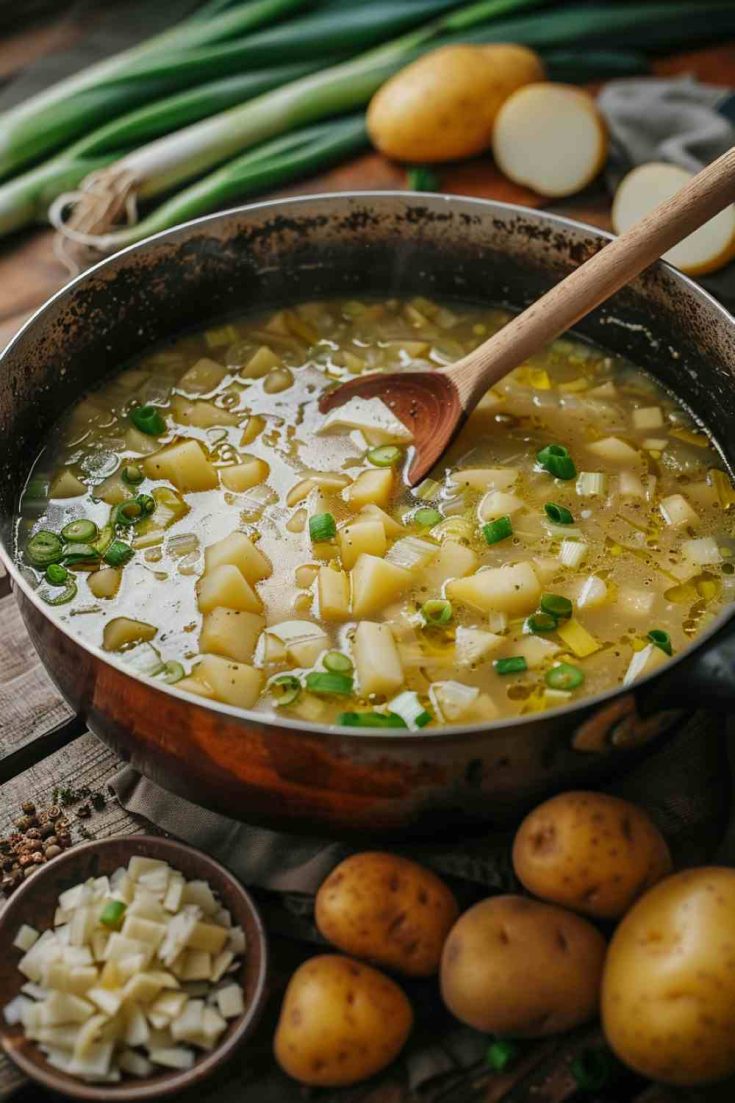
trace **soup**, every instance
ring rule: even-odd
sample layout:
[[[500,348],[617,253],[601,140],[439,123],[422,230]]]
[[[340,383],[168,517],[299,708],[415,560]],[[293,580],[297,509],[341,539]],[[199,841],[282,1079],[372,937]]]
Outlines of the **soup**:
[[[509,318],[502,310],[416,300],[311,302],[185,336],[139,360],[83,398],[59,420],[33,470],[21,503],[17,525],[17,558],[42,597],[73,632],[135,671],[209,700],[310,722],[415,730],[430,725],[479,723],[549,709],[641,678],[687,646],[735,593],[735,490],[712,443],[675,400],[629,363],[577,340],[561,338],[485,394],[437,471],[411,491],[401,477],[411,449],[410,434],[381,403],[351,404],[323,418],[316,403],[323,388],[358,373],[449,364],[483,341]]]

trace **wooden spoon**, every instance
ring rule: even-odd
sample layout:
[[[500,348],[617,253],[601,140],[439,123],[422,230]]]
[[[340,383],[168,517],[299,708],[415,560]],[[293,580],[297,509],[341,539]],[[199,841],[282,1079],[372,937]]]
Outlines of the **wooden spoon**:
[[[423,479],[441,457],[478,401],[493,384],[582,318],[735,199],[735,146],[730,150],[695,176],[670,199],[663,202],[626,232],[617,237],[471,353],[451,365],[434,370],[376,373],[347,382],[321,396],[320,409],[325,413],[356,397],[368,398],[379,397],[414,434],[414,452],[406,476],[411,487]]]

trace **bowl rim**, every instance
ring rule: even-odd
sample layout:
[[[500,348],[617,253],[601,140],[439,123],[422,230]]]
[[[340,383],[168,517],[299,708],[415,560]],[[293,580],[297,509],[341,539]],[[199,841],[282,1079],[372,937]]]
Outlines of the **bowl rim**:
[[[227,1037],[211,1051],[197,1056],[193,1067],[185,1070],[164,1070],[153,1077],[141,1079],[128,1078],[112,1084],[93,1084],[53,1068],[39,1051],[43,1065],[28,1060],[23,1050],[9,1044],[10,1031],[4,1019],[0,1018],[0,1044],[7,1057],[31,1080],[68,1097],[100,1103],[133,1103],[140,1100],[153,1100],[175,1094],[200,1082],[226,1062],[254,1031],[260,1019],[268,996],[267,983],[269,950],[267,933],[259,910],[246,888],[225,866],[202,850],[174,838],[141,833],[90,841],[73,846],[42,867],[11,895],[0,910],[0,931],[9,935],[3,943],[8,949],[12,946],[13,915],[22,925],[23,919],[17,913],[44,877],[60,871],[64,864],[71,865],[78,856],[95,850],[104,851],[112,846],[129,843],[132,852],[141,843],[160,852],[161,857],[175,865],[176,855],[185,850],[203,865],[202,879],[207,879],[207,870],[225,881],[242,900],[254,924],[260,949],[260,956],[253,997]]]
[[[167,694],[193,708],[222,715],[237,722],[315,735],[336,735],[346,740],[380,744],[387,739],[394,745],[407,741],[434,742],[457,736],[484,737],[528,724],[529,720],[552,716],[556,719],[573,716],[582,709],[592,709],[613,700],[630,687],[616,686],[545,711],[532,718],[524,714],[476,724],[447,724],[421,732],[343,726],[278,716],[195,697],[191,694],[126,669],[99,646],[94,645],[75,635],[65,622],[55,619],[19,570],[9,548],[0,538],[0,560],[10,577],[13,589],[17,586],[37,611],[72,642],[119,674],[158,692]],[[231,207],[194,218],[148,236],[100,260],[68,281],[37,308],[0,352],[0,370],[6,357],[42,317],[59,300],[86,280],[129,255],[156,243],[182,235],[193,228],[286,206],[298,207],[326,201],[333,205],[358,201],[438,201],[446,205],[467,205],[488,213],[492,211],[547,223],[560,229],[584,233],[604,242],[614,241],[616,235],[585,222],[562,215],[503,201],[438,192],[360,189],[341,192],[320,192],[265,200]],[[706,289],[664,260],[658,260],[649,267],[655,271],[661,270],[719,315],[719,322],[735,330],[735,316]],[[692,643],[668,660],[667,671],[687,660],[735,618],[734,605],[724,608]],[[654,681],[661,672],[657,669],[637,680],[634,688],[638,690]]]

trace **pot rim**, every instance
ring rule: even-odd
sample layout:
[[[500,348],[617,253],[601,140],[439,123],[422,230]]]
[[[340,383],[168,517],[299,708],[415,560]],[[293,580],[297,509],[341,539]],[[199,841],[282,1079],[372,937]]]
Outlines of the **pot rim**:
[[[735,605],[725,608],[696,639],[661,668],[649,673],[629,687],[617,686],[537,714],[500,718],[492,723],[464,725],[446,724],[436,729],[413,731],[351,727],[281,717],[198,698],[176,688],[127,670],[100,647],[90,644],[75,635],[67,625],[56,619],[22,575],[4,542],[0,539],[0,559],[13,583],[36,609],[73,643],[118,673],[155,691],[170,695],[192,707],[221,714],[234,721],[296,731],[311,735],[337,735],[346,740],[381,743],[388,740],[394,745],[404,742],[437,742],[457,736],[486,736],[506,731],[552,715],[557,720],[600,706],[633,689],[637,690],[655,680],[662,672],[687,661],[728,623],[735,618]],[[232,207],[195,218],[149,236],[102,259],[67,282],[37,308],[0,353],[0,370],[9,352],[56,302],[84,281],[127,255],[196,227],[251,213],[327,200],[331,203],[359,200],[440,201],[544,221],[562,230],[582,231],[604,241],[613,241],[616,235],[585,222],[543,210],[496,200],[434,192],[416,192],[391,189],[326,192],[272,199]],[[651,268],[661,269],[720,315],[722,324],[735,327],[735,316],[707,290],[663,260],[657,260]]]

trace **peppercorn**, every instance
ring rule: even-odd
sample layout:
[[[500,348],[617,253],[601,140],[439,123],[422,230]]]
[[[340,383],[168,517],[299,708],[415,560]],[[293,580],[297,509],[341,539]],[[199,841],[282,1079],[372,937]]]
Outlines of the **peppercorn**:
[[[36,814],[36,805],[31,801],[25,801],[21,806],[23,813],[29,816],[32,816]]]

